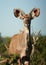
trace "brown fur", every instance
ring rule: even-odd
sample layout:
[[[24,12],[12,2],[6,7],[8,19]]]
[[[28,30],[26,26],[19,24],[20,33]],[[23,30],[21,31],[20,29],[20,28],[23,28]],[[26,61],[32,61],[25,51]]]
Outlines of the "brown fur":
[[[9,48],[9,54],[19,54],[21,59],[21,63],[23,64],[27,59],[28,61],[27,60],[26,65],[29,65],[30,63],[30,57],[29,59],[32,49],[32,44],[30,40],[30,28],[31,20],[34,18],[39,16],[40,12],[40,11],[41,10],[37,9],[34,8],[29,14],[25,14],[22,10],[18,9],[14,9],[14,16],[17,17],[18,17],[23,20],[24,25],[25,29],[24,27],[24,32],[23,32],[19,34],[14,35],[11,40],[11,42]],[[20,65],[20,60],[19,63]]]
[[[18,53],[20,54],[22,51],[22,50],[25,46],[25,41],[24,36],[24,32],[22,32],[22,33],[14,35],[11,40],[11,42],[9,48],[9,54],[13,54]]]

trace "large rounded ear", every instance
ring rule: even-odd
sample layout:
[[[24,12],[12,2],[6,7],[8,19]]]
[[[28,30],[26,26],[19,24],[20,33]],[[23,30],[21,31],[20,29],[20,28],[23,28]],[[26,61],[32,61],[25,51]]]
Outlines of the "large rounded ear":
[[[25,14],[22,10],[18,9],[14,9],[13,12],[14,10],[14,16],[17,17],[18,17],[22,19],[24,18],[24,14]]]
[[[32,19],[39,16],[40,14],[40,9],[38,8],[33,8],[31,12],[29,14],[31,15]]]

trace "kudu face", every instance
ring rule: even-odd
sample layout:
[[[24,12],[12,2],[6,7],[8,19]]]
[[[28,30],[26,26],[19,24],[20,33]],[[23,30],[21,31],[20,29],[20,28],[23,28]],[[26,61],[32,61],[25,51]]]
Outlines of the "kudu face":
[[[22,10],[18,9],[14,9],[14,16],[17,17],[18,17],[23,20],[24,24],[28,24],[26,25],[30,24],[30,22],[33,18],[38,17],[40,13],[40,9],[38,8],[33,8],[31,12],[29,14],[25,14]]]

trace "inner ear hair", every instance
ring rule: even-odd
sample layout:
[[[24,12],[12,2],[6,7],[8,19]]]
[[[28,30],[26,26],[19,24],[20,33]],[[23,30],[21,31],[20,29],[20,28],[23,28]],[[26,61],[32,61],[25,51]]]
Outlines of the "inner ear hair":
[[[15,17],[19,17],[20,19],[24,19],[24,15],[25,15],[24,11],[23,11],[20,9],[14,9],[13,12],[14,10],[14,15]]]
[[[32,19],[39,16],[40,14],[40,9],[38,8],[33,8],[31,12],[29,13]]]
[[[18,9],[14,9],[14,15],[15,17],[19,17],[20,10]]]

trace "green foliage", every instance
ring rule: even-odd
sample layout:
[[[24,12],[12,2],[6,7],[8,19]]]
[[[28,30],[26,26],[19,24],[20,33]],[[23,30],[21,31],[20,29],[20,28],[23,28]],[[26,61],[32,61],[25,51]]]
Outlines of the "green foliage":
[[[5,37],[4,40],[5,38],[5,42],[4,43],[8,45],[6,46],[9,46],[11,39],[11,37]]]
[[[36,45],[35,46],[35,50],[34,55],[32,59],[31,65],[46,65],[46,36],[39,36],[39,40],[38,40]],[[2,57],[0,57],[0,61],[1,60],[4,58],[9,58],[7,59],[11,60],[11,62],[15,60],[18,60],[16,59],[20,56],[16,54],[15,54],[11,56],[9,56],[7,51],[5,47],[4,48],[4,44],[3,40],[1,41],[0,42],[0,53],[2,53]],[[10,37],[6,37],[4,38],[6,42],[5,45],[6,43],[9,47],[9,45],[11,38]],[[5,65],[7,64],[3,64],[1,65]],[[16,63],[15,65],[17,65]]]
[[[34,55],[32,59],[32,65],[46,65],[46,36],[40,36],[40,37],[36,45],[35,46],[35,50]]]

